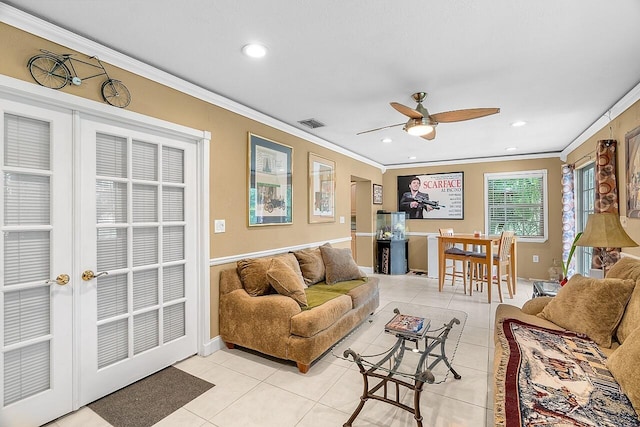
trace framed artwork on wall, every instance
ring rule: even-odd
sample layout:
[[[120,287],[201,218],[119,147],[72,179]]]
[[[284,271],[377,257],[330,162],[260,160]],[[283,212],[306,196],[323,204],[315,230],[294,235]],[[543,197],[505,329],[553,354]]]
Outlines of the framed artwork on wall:
[[[632,218],[640,218],[640,126],[625,134],[626,158],[626,171],[627,203],[627,217]]]
[[[335,162],[319,156],[313,153],[309,152],[308,161],[308,180],[309,190],[308,195],[309,223],[335,222]]]
[[[249,226],[273,225],[281,225],[292,224],[292,168],[293,148],[289,146],[249,133],[248,144],[248,181],[249,185],[248,198],[248,220]]]
[[[398,211],[404,211],[409,219],[464,219],[464,185],[463,172],[443,173],[402,176],[397,176],[398,190]]]
[[[378,184],[373,184],[373,204],[383,204],[383,186]]]

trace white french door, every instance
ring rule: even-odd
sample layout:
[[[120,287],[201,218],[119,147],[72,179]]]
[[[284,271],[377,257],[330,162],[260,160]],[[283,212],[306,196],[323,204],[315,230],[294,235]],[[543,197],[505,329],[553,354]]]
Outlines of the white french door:
[[[0,165],[3,187],[0,197],[0,359],[0,426],[39,426],[197,352],[198,303],[199,253],[199,186],[197,140],[187,135],[96,118],[88,114],[0,98]]]
[[[81,176],[82,211],[80,264],[83,278],[80,283],[80,368],[80,404],[85,404],[182,359],[196,352],[196,276],[195,272],[196,244],[195,174],[185,172],[195,170],[195,145],[84,119],[81,126]]]
[[[0,305],[2,312],[0,323],[0,425],[39,425],[72,410],[72,384],[73,288],[79,281],[73,276],[71,250],[73,229],[72,218],[71,116],[70,112],[60,112],[3,100],[1,105],[0,134],[2,149],[0,153],[3,190],[0,196],[0,222],[2,229],[0,237]]]

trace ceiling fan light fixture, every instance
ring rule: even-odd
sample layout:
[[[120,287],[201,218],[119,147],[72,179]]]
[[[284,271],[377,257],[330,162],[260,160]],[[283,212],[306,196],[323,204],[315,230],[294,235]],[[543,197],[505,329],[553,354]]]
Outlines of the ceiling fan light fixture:
[[[419,119],[410,119],[406,124],[404,130],[411,135],[416,136],[421,136],[429,134],[433,131],[434,127],[429,120],[423,117]]]

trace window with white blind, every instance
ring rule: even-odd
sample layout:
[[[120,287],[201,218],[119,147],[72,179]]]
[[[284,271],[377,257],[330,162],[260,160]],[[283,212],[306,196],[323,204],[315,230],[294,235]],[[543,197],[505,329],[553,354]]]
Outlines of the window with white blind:
[[[51,230],[51,216],[50,123],[11,114],[4,114],[3,163],[2,164],[3,196],[2,235],[0,239],[3,244],[0,285],[3,295],[3,336],[1,349],[4,359],[3,370],[4,398],[0,405],[9,405],[49,389],[51,360],[50,353],[51,327],[50,323],[51,309],[50,290],[45,281],[50,278]]]
[[[185,335],[185,257],[184,154],[183,150],[127,138],[98,133],[96,138],[97,254],[98,269],[110,273],[97,279],[98,324],[98,367],[103,368],[181,337]],[[131,152],[131,163],[127,162],[127,152]]]
[[[595,162],[587,165],[575,171],[574,177],[575,181],[577,203],[576,206],[576,232],[583,231],[587,221],[588,215],[594,213],[596,192],[595,189]],[[593,248],[582,246],[576,246],[576,273],[588,276],[590,275]]]
[[[487,234],[498,235],[504,230],[514,230],[520,241],[542,242],[547,240],[548,236],[547,174],[546,170],[501,173],[485,173],[485,201],[486,205],[485,220],[485,227]]]

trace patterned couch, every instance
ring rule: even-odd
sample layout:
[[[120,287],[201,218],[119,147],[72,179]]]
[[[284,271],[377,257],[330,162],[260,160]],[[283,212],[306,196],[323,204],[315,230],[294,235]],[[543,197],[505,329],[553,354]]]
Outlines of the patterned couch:
[[[574,275],[555,297],[541,297],[530,300],[521,308],[501,303],[496,310],[494,370],[494,417],[496,426],[542,425],[621,426],[639,425],[640,403],[640,282],[640,261],[630,258],[623,258],[612,267],[604,279],[593,279]]]

